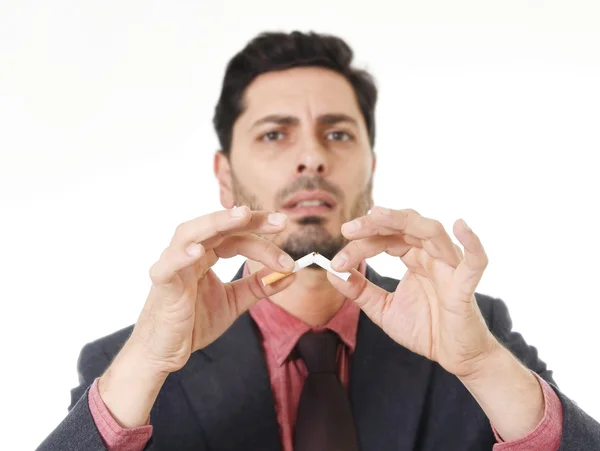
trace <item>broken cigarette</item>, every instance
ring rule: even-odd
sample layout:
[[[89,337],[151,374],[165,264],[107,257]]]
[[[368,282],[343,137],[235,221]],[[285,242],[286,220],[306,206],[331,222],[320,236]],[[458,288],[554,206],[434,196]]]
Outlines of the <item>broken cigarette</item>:
[[[296,261],[294,269],[292,272],[288,273],[273,272],[260,279],[265,287],[266,286],[273,283],[314,263],[326,270],[346,281],[347,281],[351,274],[348,272],[340,272],[336,271],[331,268],[330,260],[315,251],[301,258]]]

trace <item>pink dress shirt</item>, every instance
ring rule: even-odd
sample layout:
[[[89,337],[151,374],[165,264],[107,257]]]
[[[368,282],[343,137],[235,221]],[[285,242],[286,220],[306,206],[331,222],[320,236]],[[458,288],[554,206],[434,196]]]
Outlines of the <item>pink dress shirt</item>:
[[[308,372],[301,358],[292,358],[290,354],[299,338],[308,330],[320,331],[326,329],[335,330],[343,343],[338,347],[337,361],[338,375],[344,386],[348,389],[349,367],[349,357],[354,353],[360,309],[355,303],[347,299],[341,308],[329,322],[321,327],[314,328],[293,316],[265,297],[249,309],[249,313],[259,328],[261,335],[261,344],[265,357],[275,404],[275,410],[278,422],[283,451],[293,451],[293,433],[300,394]],[[536,375],[542,388],[545,402],[544,416],[535,429],[526,436],[518,440],[507,442],[501,440],[494,428],[494,433],[498,442],[493,448],[494,451],[551,451],[558,450],[562,433],[563,410],[559,398],[547,382]],[[148,424],[143,426],[129,429],[122,428],[114,419],[101,399],[98,389],[98,379],[95,379],[89,393],[89,407],[99,432],[106,446],[109,451],[142,451],[152,433],[152,426]],[[362,261],[358,269],[364,276],[367,262]],[[248,267],[244,264],[243,277],[249,275]]]

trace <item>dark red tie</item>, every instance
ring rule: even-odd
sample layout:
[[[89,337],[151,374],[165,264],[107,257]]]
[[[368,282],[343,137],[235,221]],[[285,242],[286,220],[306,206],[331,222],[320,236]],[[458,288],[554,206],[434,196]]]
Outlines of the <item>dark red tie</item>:
[[[357,435],[349,401],[346,391],[336,373],[336,357],[339,338],[335,332],[327,330],[322,332],[315,332],[309,331],[300,338],[296,346],[297,351],[303,359],[309,372],[301,393],[298,409],[295,429],[294,446],[294,451],[358,451]]]

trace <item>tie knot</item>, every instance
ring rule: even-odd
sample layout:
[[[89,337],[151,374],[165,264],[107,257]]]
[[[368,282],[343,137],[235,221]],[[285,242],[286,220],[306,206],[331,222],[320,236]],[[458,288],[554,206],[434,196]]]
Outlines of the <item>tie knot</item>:
[[[336,367],[337,346],[339,342],[339,338],[337,334],[330,330],[319,332],[308,331],[299,339],[296,348],[305,363],[307,368],[310,373],[336,373]]]

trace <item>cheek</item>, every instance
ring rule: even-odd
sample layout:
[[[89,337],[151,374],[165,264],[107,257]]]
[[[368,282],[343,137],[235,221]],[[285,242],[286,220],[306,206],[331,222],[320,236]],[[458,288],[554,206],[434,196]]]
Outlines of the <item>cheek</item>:
[[[348,196],[345,207],[345,215],[346,213],[345,222],[367,214],[370,206],[371,193],[372,187],[368,178],[357,176],[357,182],[350,188],[352,192],[348,192]]]
[[[246,181],[247,179],[246,185],[261,202],[265,209],[275,209],[280,196],[279,193],[283,186],[285,188],[285,182],[279,178],[281,171],[269,171],[264,167],[258,168],[250,168],[246,169],[247,174]]]

